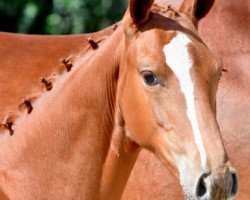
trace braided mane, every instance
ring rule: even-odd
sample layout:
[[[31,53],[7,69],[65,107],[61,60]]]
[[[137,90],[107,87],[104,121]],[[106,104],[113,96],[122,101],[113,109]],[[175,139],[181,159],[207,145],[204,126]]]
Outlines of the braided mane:
[[[15,133],[15,128],[20,120],[21,119],[26,115],[32,114],[34,102],[36,102],[41,96],[47,92],[51,91],[53,89],[53,85],[55,82],[66,74],[71,72],[71,71],[74,66],[75,62],[86,57],[92,52],[97,50],[99,46],[105,39],[109,37],[110,36],[106,35],[100,38],[95,40],[91,37],[86,39],[89,45],[88,45],[84,47],[80,51],[80,52],[70,55],[69,57],[60,59],[59,62],[60,64],[56,72],[51,73],[48,77],[41,77],[40,79],[40,83],[42,87],[41,91],[34,93],[31,94],[25,97],[17,107],[17,109],[13,111],[9,111],[5,116],[5,118],[1,121],[0,122],[0,134],[8,134],[11,136]],[[114,31],[115,31],[118,25],[116,24],[111,27]],[[94,54],[90,55],[91,56]]]

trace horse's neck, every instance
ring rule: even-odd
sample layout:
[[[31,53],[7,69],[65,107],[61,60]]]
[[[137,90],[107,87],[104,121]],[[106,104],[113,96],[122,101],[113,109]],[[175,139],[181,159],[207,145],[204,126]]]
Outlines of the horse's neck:
[[[36,104],[32,113],[28,116],[17,130],[10,140],[2,149],[0,155],[0,173],[4,173],[5,176],[0,176],[0,184],[8,194],[13,195],[11,199],[19,198],[12,193],[14,189],[16,195],[22,194],[23,199],[33,197],[56,199],[77,199],[81,198],[96,199],[98,195],[102,173],[102,167],[108,151],[109,145],[109,138],[113,128],[114,108],[118,75],[118,59],[119,46],[118,41],[121,42],[121,33],[114,33],[113,37],[108,39],[104,46],[96,51],[94,56],[87,61],[62,80],[57,83],[52,91],[43,96]]]

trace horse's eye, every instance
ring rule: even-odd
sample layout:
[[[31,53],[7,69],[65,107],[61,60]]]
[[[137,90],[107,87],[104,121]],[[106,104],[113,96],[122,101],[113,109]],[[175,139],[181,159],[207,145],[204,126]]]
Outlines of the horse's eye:
[[[148,71],[143,71],[141,74],[143,78],[145,83],[150,86],[153,86],[158,84],[159,82],[159,81],[153,73],[154,72]]]

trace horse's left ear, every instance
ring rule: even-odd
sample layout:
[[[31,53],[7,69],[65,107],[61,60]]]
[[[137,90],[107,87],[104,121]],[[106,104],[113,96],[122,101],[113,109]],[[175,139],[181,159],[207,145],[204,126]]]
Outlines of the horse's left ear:
[[[204,17],[209,11],[213,5],[214,1],[215,0],[184,0],[184,1],[181,6],[179,10],[183,13],[187,15],[193,22],[196,27],[200,19]]]
[[[155,0],[130,0],[129,3],[129,12],[134,24],[138,26],[139,25],[147,21],[149,17],[150,10],[154,1]]]

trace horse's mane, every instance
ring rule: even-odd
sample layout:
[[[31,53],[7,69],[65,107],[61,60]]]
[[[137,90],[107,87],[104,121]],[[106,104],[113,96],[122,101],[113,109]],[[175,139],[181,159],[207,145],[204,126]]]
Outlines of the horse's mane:
[[[47,77],[40,77],[40,84],[42,84],[42,89],[38,92],[32,93],[23,98],[20,104],[18,105],[16,110],[7,112],[4,119],[0,124],[0,133],[13,135],[15,131],[15,126],[19,123],[16,123],[26,115],[32,113],[33,109],[34,103],[44,95],[47,92],[53,89],[54,83],[60,79],[68,73],[70,73],[75,64],[81,59],[84,65],[84,58],[88,56],[90,52],[92,52],[98,49],[100,44],[109,36],[105,35],[95,40],[91,37],[87,39],[89,45],[85,46],[78,52],[71,55],[66,58],[61,58],[59,61],[60,64],[56,71],[52,73]],[[115,31],[118,25],[114,24],[111,28]],[[89,56],[91,57],[93,55],[93,54]]]

